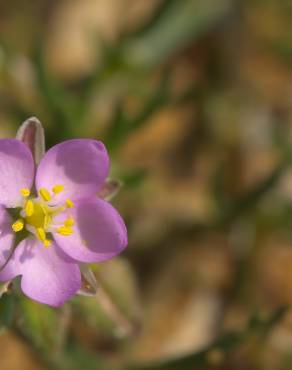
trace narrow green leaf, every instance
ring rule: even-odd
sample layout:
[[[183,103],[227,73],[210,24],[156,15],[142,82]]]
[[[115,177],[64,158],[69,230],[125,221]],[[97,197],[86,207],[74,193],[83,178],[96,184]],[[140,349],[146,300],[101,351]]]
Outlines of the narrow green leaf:
[[[9,327],[12,323],[14,312],[14,298],[11,294],[5,294],[1,297],[0,302],[0,331],[1,329]]]
[[[143,65],[150,66],[162,62],[174,52],[186,46],[190,41],[199,36],[205,31],[211,28],[221,19],[226,15],[231,3],[229,0],[218,0],[214,2],[213,0],[187,0],[183,1],[177,0],[171,2],[164,10],[148,31],[143,33],[142,37],[138,37],[128,44],[125,51],[125,56],[129,61],[135,65]]]

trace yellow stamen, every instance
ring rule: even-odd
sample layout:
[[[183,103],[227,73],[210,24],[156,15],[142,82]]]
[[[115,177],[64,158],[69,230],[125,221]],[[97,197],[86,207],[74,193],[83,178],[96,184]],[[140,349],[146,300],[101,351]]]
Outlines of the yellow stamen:
[[[46,201],[46,202],[51,200],[51,196],[49,192],[46,188],[41,188],[39,191],[40,194],[43,200]]]
[[[31,217],[33,215],[34,211],[34,202],[33,204],[32,200],[28,200],[26,203],[25,208],[25,212],[27,217]]]
[[[68,236],[72,234],[73,232],[73,230],[69,227],[63,226],[59,228],[58,227],[57,231],[60,235],[64,236]]]
[[[36,232],[37,236],[43,243],[47,240],[46,238],[46,234],[43,228],[36,228]]]
[[[47,203],[53,199],[55,195],[63,191],[65,188],[62,184],[57,184],[50,189],[44,188],[39,189],[39,197],[31,199],[31,190],[27,188],[20,189],[21,195],[25,198],[23,206],[23,210],[20,211],[20,218],[14,222],[11,226],[14,232],[18,232],[22,230],[26,227],[28,231],[34,233],[37,238],[45,247],[49,247],[52,243],[52,241],[48,236],[51,231],[51,224],[54,225],[54,219],[59,213],[63,212],[67,209],[74,207],[74,202],[68,198],[61,206],[52,206]],[[75,221],[71,215],[67,215],[61,226],[54,228],[56,232],[63,236],[70,236],[74,232],[73,228]]]
[[[67,207],[69,208],[73,208],[74,206],[74,204],[72,200],[71,199],[67,199],[66,202]]]
[[[22,219],[19,219],[13,223],[12,228],[14,232],[18,232],[21,231],[24,227],[24,223]]]
[[[64,186],[59,184],[56,185],[52,188],[54,189],[52,189],[55,194],[57,194],[63,191],[64,190]]]
[[[45,247],[49,247],[51,245],[51,241],[46,238],[46,234],[44,229],[42,228],[36,228],[36,232],[37,236],[42,243],[43,243]]]
[[[51,246],[51,241],[47,239],[44,241],[44,246],[47,248]]]
[[[30,190],[28,188],[24,188],[20,190],[21,193],[23,197],[29,197],[30,195]]]
[[[49,225],[52,219],[52,218],[49,214],[45,214],[44,221],[44,228],[46,229]]]
[[[69,227],[74,226],[75,222],[73,218],[71,217],[69,217],[64,223],[65,227]]]

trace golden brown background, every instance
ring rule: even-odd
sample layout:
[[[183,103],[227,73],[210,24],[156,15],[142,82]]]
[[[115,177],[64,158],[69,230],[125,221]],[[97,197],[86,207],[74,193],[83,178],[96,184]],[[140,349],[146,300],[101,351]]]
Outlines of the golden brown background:
[[[292,2],[288,0],[45,0],[38,1],[0,0],[0,131],[1,137],[13,137],[19,124],[30,116],[38,116],[46,129],[48,147],[62,140],[74,137],[90,137],[104,140],[110,152],[112,160],[111,176],[123,180],[124,186],[113,202],[125,218],[129,232],[129,247],[121,257],[94,267],[101,288],[96,298],[77,297],[57,311],[38,304],[12,292],[0,300],[0,370],[30,370],[49,369],[72,370],[191,370],[195,369],[292,370],[292,313],[289,308],[292,301],[292,174],[290,166],[292,137]]]

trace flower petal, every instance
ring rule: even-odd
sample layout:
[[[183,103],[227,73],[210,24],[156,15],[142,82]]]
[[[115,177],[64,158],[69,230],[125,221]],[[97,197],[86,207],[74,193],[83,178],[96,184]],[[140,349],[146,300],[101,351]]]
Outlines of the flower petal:
[[[9,208],[19,206],[22,200],[22,196],[19,189],[28,188],[30,189],[33,183],[34,173],[34,164],[31,152],[25,144],[16,139],[0,139],[0,175],[1,173],[0,182],[0,204],[4,205]]]
[[[77,260],[83,262],[100,262],[109,259],[118,254],[127,246],[127,231],[124,223],[121,217],[115,209],[107,202],[101,199],[94,199],[77,202],[73,209],[68,210],[68,215],[72,216],[76,223],[73,234],[68,236],[63,236],[57,233],[53,234],[56,242],[68,255]]]
[[[87,139],[77,139],[63,142],[51,148],[42,159],[37,171],[36,180],[36,185],[37,189],[44,188],[50,190],[57,184],[63,185],[66,188],[56,196],[57,203],[62,202],[67,198],[78,199],[88,198],[96,194],[102,186],[108,174],[109,168],[109,158],[106,150],[103,144],[99,141]]]
[[[41,303],[47,304],[54,307],[58,307],[73,296],[81,288],[81,276],[78,264],[66,255],[54,244],[46,248],[38,241],[33,237],[29,237],[20,243],[17,247],[11,259],[4,269],[2,273],[10,278],[14,277],[18,275],[22,275],[21,282],[21,287],[24,294],[33,299]]]
[[[0,206],[0,274],[1,276],[1,271],[4,267],[8,260],[11,255],[14,241],[15,237],[15,233],[12,231],[11,224],[12,226],[12,221],[10,216],[3,206]]]

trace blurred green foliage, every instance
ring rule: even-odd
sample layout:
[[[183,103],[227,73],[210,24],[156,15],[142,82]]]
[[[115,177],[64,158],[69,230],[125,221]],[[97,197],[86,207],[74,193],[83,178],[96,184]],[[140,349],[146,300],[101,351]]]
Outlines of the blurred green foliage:
[[[101,58],[90,71],[69,81],[54,74],[46,58],[45,32],[40,17],[36,22],[37,30],[25,54],[33,73],[37,96],[31,103],[21,105],[13,93],[10,70],[13,53],[17,53],[5,38],[4,32],[0,36],[0,63],[1,95],[0,109],[4,117],[9,117],[14,127],[29,116],[36,115],[46,125],[48,147],[64,139],[85,136],[100,136],[112,155],[113,171],[124,183],[127,202],[127,193],[137,190],[146,180],[150,169],[140,167],[138,158],[136,168],[124,168],[119,165],[120,151],[131,137],[141,130],[163,109],[173,107],[183,110],[192,108],[191,121],[197,119],[199,128],[188,143],[193,152],[205,145],[212,148],[211,153],[220,163],[213,175],[210,187],[215,210],[210,219],[182,223],[169,230],[165,243],[167,247],[174,240],[186,240],[214,232],[228,232],[237,224],[251,217],[252,222],[274,229],[284,225],[289,231],[291,226],[291,204],[284,201],[276,222],[269,211],[261,208],[261,201],[275,189],[290,165],[291,158],[289,136],[280,123],[285,110],[278,101],[272,114],[274,131],[271,146],[277,154],[273,169],[247,189],[236,191],[238,183],[236,172],[230,186],[225,186],[230,163],[225,166],[224,157],[232,160],[238,153],[238,144],[227,129],[226,137],[221,136],[220,124],[225,125],[226,101],[232,106],[227,116],[232,116],[232,108],[239,117],[243,106],[260,94],[255,87],[241,86],[243,92],[232,84],[242,78],[240,72],[234,73],[234,64],[241,64],[237,53],[238,49],[251,46],[240,44],[232,32],[241,34],[242,22],[264,1],[198,0],[167,0],[158,2],[150,16],[134,29],[120,33],[116,40],[108,40],[97,33],[94,38],[101,51]],[[280,323],[288,309],[286,305],[275,309],[268,318],[262,319],[255,315],[249,321],[245,329],[228,333],[219,331],[218,338],[201,350],[172,360],[146,365],[135,365],[116,353],[129,345],[127,339],[116,339],[114,330],[116,323],[105,317],[103,306],[97,306],[97,301],[89,301],[84,304],[80,296],[59,311],[35,303],[13,291],[0,299],[0,322],[2,331],[9,327],[34,348],[46,366],[61,370],[90,369],[160,370],[209,368],[208,353],[217,349],[225,358],[255,337],[259,342],[264,341],[276,325]],[[186,89],[174,91],[175,70],[177,58],[193,54],[202,61],[203,67],[199,78],[191,77]],[[291,36],[269,39],[265,40],[260,42],[262,50],[266,49],[286,64],[291,65]],[[138,261],[136,270],[143,266],[137,274],[143,275],[149,259],[151,267],[155,258],[159,261],[159,252],[153,258],[155,248],[162,254],[159,240],[146,250],[138,248],[128,255],[130,262]],[[98,115],[91,119],[92,100],[109,92],[111,113],[105,119]],[[232,293],[239,290],[242,276],[250,263],[249,257],[234,262],[236,270]],[[288,1],[282,1],[280,5],[271,0],[266,5],[285,14],[290,5]],[[88,333],[82,320],[95,330],[99,327],[100,332],[89,345],[92,333]],[[6,13],[17,11],[17,1],[4,6]],[[120,307],[126,304],[114,290],[109,290]],[[189,152],[179,164],[181,172],[190,156]],[[131,229],[133,213],[131,208],[127,215]],[[131,309],[123,307],[121,312],[130,316]],[[287,28],[291,28],[291,16],[287,15]],[[44,1],[44,9],[56,6]],[[246,44],[256,42],[247,37]],[[168,162],[175,167],[175,158]],[[266,37],[260,33],[253,38]],[[98,353],[97,348],[103,348],[104,352]],[[176,151],[172,158],[180,157]],[[79,336],[75,334],[77,330],[83,333]],[[127,294],[121,289],[120,295]],[[21,5],[26,8],[25,0]],[[45,10],[35,9],[41,13]],[[178,178],[185,177],[179,173]]]
[[[278,309],[267,318],[263,319],[256,317],[252,317],[245,330],[241,332],[234,332],[228,333],[219,338],[213,343],[205,349],[194,354],[191,354],[185,357],[163,362],[160,364],[156,364],[144,367],[130,367],[130,370],[168,370],[179,369],[183,370],[200,369],[208,364],[208,355],[214,350],[219,351],[224,357],[244,343],[250,340],[253,335],[258,336],[258,340],[262,342],[266,337],[275,324],[277,324],[283,317],[288,309],[287,305]]]

